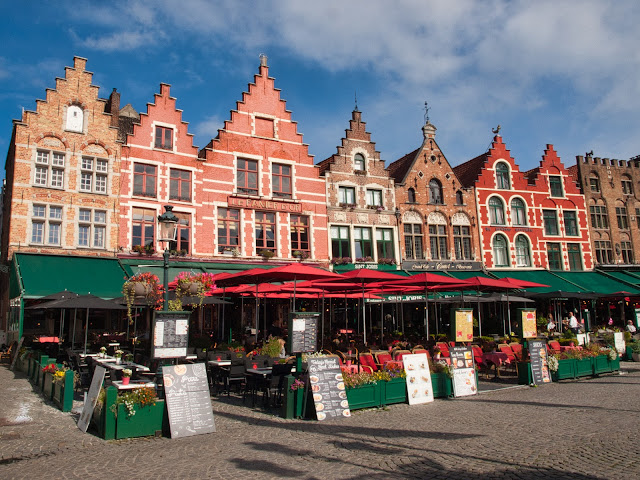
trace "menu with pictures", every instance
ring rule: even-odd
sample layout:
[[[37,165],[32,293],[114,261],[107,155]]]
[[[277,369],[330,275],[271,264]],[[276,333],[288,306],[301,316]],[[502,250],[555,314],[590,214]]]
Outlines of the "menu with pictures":
[[[171,434],[171,438],[176,438],[215,432],[215,427],[205,364],[201,363],[191,364],[171,365],[162,367],[165,394]]]
[[[153,345],[153,358],[174,358],[185,357],[187,353],[188,342],[189,312],[154,312]]]
[[[351,417],[345,385],[340,367],[338,358],[334,357],[308,357],[309,380],[311,393],[313,397],[317,418],[320,421],[330,418],[343,417]]]
[[[291,330],[289,350],[292,353],[298,353],[315,352],[317,349],[317,343],[318,321],[321,313],[313,312],[294,312],[290,314],[289,325]]]
[[[453,388],[455,397],[467,396],[477,394],[477,386],[474,363],[472,351],[471,347],[456,346],[449,349],[450,352],[451,366],[453,370]]]
[[[546,340],[530,340],[528,343],[528,348],[530,359],[532,378],[533,383],[536,385],[540,385],[546,383],[551,383],[551,378],[548,365],[547,348],[547,344]]]
[[[411,405],[426,403],[434,401],[433,391],[428,359],[426,353],[420,354],[403,355],[403,362],[406,375],[407,390],[409,403]]]

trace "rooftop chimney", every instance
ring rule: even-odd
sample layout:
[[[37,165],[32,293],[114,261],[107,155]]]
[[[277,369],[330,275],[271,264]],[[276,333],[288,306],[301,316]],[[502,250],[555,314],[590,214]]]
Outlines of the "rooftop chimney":
[[[266,54],[260,54],[259,59],[260,57],[260,66],[263,67],[267,67],[267,60],[268,58]]]

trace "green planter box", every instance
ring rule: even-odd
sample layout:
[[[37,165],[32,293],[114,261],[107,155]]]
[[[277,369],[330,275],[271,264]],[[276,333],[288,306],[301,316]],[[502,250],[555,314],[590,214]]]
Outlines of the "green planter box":
[[[53,402],[64,412],[70,412],[73,406],[74,388],[74,374],[73,370],[67,370],[65,373],[65,377],[64,381],[55,383],[53,385]]]
[[[619,371],[620,369],[620,356],[619,356],[615,359],[617,360],[612,360],[608,359],[610,371],[612,372]]]
[[[43,395],[46,399],[51,400],[53,396],[53,374],[47,373],[43,373],[43,381],[42,385],[43,389],[42,390]]]
[[[382,392],[381,404],[386,405],[398,403],[407,403],[407,397],[406,378],[395,378],[388,381],[384,381],[378,382],[381,387]]]
[[[447,373],[433,373],[431,374],[433,393],[435,398],[449,397],[453,395],[453,391],[452,380]]]
[[[521,385],[531,385],[533,382],[530,362],[518,362],[517,366],[518,376],[518,383]]]
[[[127,411],[124,405],[118,405],[116,420],[116,438],[118,439],[151,436],[163,431],[163,424],[167,415],[164,400],[157,400],[155,405],[149,405],[141,408],[138,403],[135,406],[135,415],[131,416],[127,416]]]
[[[592,358],[593,364],[593,374],[596,375],[603,373],[610,373],[611,369],[608,356],[606,355],[600,355]]]
[[[558,370],[554,372],[551,372],[553,382],[564,379],[572,379],[576,377],[576,359],[563,359],[558,361]]]
[[[575,377],[592,376],[594,373],[594,357],[588,357],[581,359],[576,359],[575,363],[576,367]]]
[[[381,400],[382,394],[381,395],[382,388],[379,384],[384,382],[379,382],[376,384],[368,384],[346,389],[347,397],[349,404],[349,408],[353,410],[365,408],[370,408],[382,406]]]

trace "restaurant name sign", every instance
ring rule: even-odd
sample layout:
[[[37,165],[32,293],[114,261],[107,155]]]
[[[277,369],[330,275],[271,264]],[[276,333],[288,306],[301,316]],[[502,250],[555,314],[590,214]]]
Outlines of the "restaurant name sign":
[[[228,207],[233,207],[248,208],[264,210],[300,213],[302,212],[302,206],[300,203],[284,202],[269,200],[257,200],[249,198],[245,198],[230,196],[227,197]]]
[[[441,261],[404,261],[402,264],[402,269],[406,271],[474,271],[482,269],[482,264],[478,262]]]

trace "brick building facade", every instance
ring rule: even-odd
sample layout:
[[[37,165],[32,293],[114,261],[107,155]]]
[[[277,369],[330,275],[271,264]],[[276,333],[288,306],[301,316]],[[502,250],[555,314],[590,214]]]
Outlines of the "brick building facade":
[[[385,164],[371,139],[371,134],[366,131],[366,123],[362,121],[361,112],[356,109],[352,113],[352,117],[336,154],[319,163],[320,173],[326,180],[326,197],[329,220],[329,240],[331,249],[329,254],[339,270],[354,263],[361,267],[378,269],[378,265],[396,265],[399,261],[397,218],[396,218],[394,182],[385,168]]]
[[[395,180],[395,197],[401,221],[401,232],[400,245],[402,260],[402,268],[409,271],[424,270],[481,270],[480,252],[476,227],[476,207],[473,191],[461,183],[435,140],[436,127],[428,121],[423,128],[424,141],[420,147],[389,165],[390,176]]]

